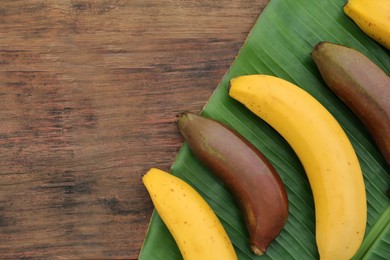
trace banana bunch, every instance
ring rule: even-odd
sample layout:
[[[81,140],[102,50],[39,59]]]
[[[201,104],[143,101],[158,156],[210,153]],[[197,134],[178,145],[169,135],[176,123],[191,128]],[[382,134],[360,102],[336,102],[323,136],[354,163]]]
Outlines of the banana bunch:
[[[347,16],[349,16],[365,33],[388,49],[390,49],[390,0],[348,0],[343,9]]]
[[[314,198],[316,222],[316,240],[319,253],[321,259],[344,260],[352,258],[360,247],[365,233],[367,218],[367,207],[364,181],[358,158],[347,136],[335,118],[313,97],[298,86],[276,77],[264,75],[247,75],[234,78],[230,81],[229,95],[272,126],[291,146],[300,160],[308,177]],[[288,201],[286,192],[281,179],[271,164],[256,148],[231,129],[216,121],[189,113],[181,113],[177,122],[179,130],[195,156],[210,169],[227,187],[235,198],[241,210],[248,230],[251,250],[256,254],[261,255],[282,230],[288,217]],[[156,169],[152,169],[142,178],[157,211],[175,239],[184,259],[238,259],[227,233],[211,208],[191,186],[174,176]],[[390,143],[388,138],[390,131],[388,90],[390,78],[374,64],[355,50],[323,41],[314,47],[311,55],[326,83],[356,114],[363,122],[373,136],[388,163],[390,163]],[[390,50],[390,0],[348,0],[344,7],[344,11],[365,33]]]
[[[298,156],[307,174],[314,198],[316,219],[316,235],[317,245],[321,259],[350,259],[356,252],[362,242],[365,233],[367,213],[365,187],[362,172],[356,155],[350,141],[337,121],[317,100],[298,86],[276,77],[264,75],[248,75],[235,78],[230,81],[229,95],[244,105],[250,110],[268,123],[286,139]]]

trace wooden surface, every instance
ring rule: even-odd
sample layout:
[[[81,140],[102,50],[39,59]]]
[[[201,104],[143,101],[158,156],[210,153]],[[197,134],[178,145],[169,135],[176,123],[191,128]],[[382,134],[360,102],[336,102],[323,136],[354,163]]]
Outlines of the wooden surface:
[[[145,235],[153,207],[140,178],[151,166],[168,171],[182,142],[175,125],[175,114],[186,110],[198,113],[230,65],[266,2],[261,0],[224,0],[220,1],[198,0],[137,0],[29,1],[1,0],[0,5],[0,259],[29,258],[122,258],[133,259],[137,257]]]

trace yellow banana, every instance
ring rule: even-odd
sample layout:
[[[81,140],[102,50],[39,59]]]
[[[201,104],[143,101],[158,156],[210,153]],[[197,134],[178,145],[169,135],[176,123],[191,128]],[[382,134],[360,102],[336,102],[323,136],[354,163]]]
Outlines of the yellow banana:
[[[188,260],[211,259],[209,260],[220,259],[238,259],[228,236],[219,220],[213,211],[204,199],[188,184],[179,178],[158,169],[152,167],[143,177],[143,182],[149,193],[155,207],[160,216],[170,231],[176,242],[184,259]]]
[[[390,0],[348,0],[343,9],[347,16],[348,16],[369,36],[384,46],[388,49],[390,49]]]
[[[314,98],[302,89],[291,83],[276,77],[264,75],[248,75],[232,79],[230,83],[229,95],[246,106],[254,113],[263,119],[279,132],[293,148],[303,165],[308,177],[311,186],[315,204],[316,220],[316,241],[321,259],[335,259],[340,260],[349,259],[355,254],[361,243],[365,232],[367,213],[366,198],[364,182],[358,159],[350,142],[344,131],[333,116]]]

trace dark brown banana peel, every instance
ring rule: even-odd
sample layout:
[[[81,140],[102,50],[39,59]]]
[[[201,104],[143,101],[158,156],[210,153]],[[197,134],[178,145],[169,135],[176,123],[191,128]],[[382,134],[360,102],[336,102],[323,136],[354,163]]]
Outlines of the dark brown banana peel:
[[[222,124],[214,120],[190,113],[180,113],[178,117],[177,123],[179,131],[187,142],[194,155],[210,169],[225,184],[237,201],[243,215],[250,237],[250,247],[255,254],[260,255],[264,253],[271,242],[276,238],[283,228],[286,222],[288,215],[288,204],[287,193],[280,177],[274,168],[262,153],[261,153],[250,143],[233,130]]]
[[[319,70],[324,80],[329,87],[360,119],[369,131],[388,164],[390,165],[390,77],[369,59],[357,50],[341,45],[328,42],[321,42],[312,49],[311,55]]]

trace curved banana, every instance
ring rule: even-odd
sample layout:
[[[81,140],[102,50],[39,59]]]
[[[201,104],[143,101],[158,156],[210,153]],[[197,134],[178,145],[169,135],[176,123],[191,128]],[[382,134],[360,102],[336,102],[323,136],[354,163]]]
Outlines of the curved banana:
[[[184,259],[188,260],[211,259],[238,259],[228,236],[219,220],[213,211],[204,199],[188,184],[179,178],[158,169],[152,167],[142,178],[143,182],[149,193],[155,207],[160,216],[170,231],[176,242]]]
[[[388,164],[390,164],[390,77],[379,67],[369,59],[357,50],[341,45],[328,42],[321,42],[314,47],[311,53],[313,59],[317,66],[322,77],[332,91],[360,118],[371,134]]]
[[[291,83],[276,77],[264,75],[249,75],[231,79],[229,95],[243,104],[254,113],[263,119],[279,132],[293,148],[300,160],[307,174],[312,190],[315,204],[316,220],[316,235],[317,245],[321,259],[350,259],[357,251],[362,241],[365,232],[367,212],[365,188],[362,174],[358,160],[351,143],[341,127],[332,115],[314,98],[302,89]]]
[[[344,9],[345,14],[351,18],[366,34],[384,46],[388,49],[390,49],[390,0],[348,0],[343,9]]]
[[[269,245],[279,234],[285,225],[288,217],[288,202],[287,193],[280,177],[273,166],[264,155],[236,131],[221,123],[212,119],[200,116],[188,112],[179,114],[177,123],[180,132],[197,158],[212,170],[215,175],[225,184],[236,199],[244,218],[250,237],[250,246],[253,252],[258,255],[264,254]]]

